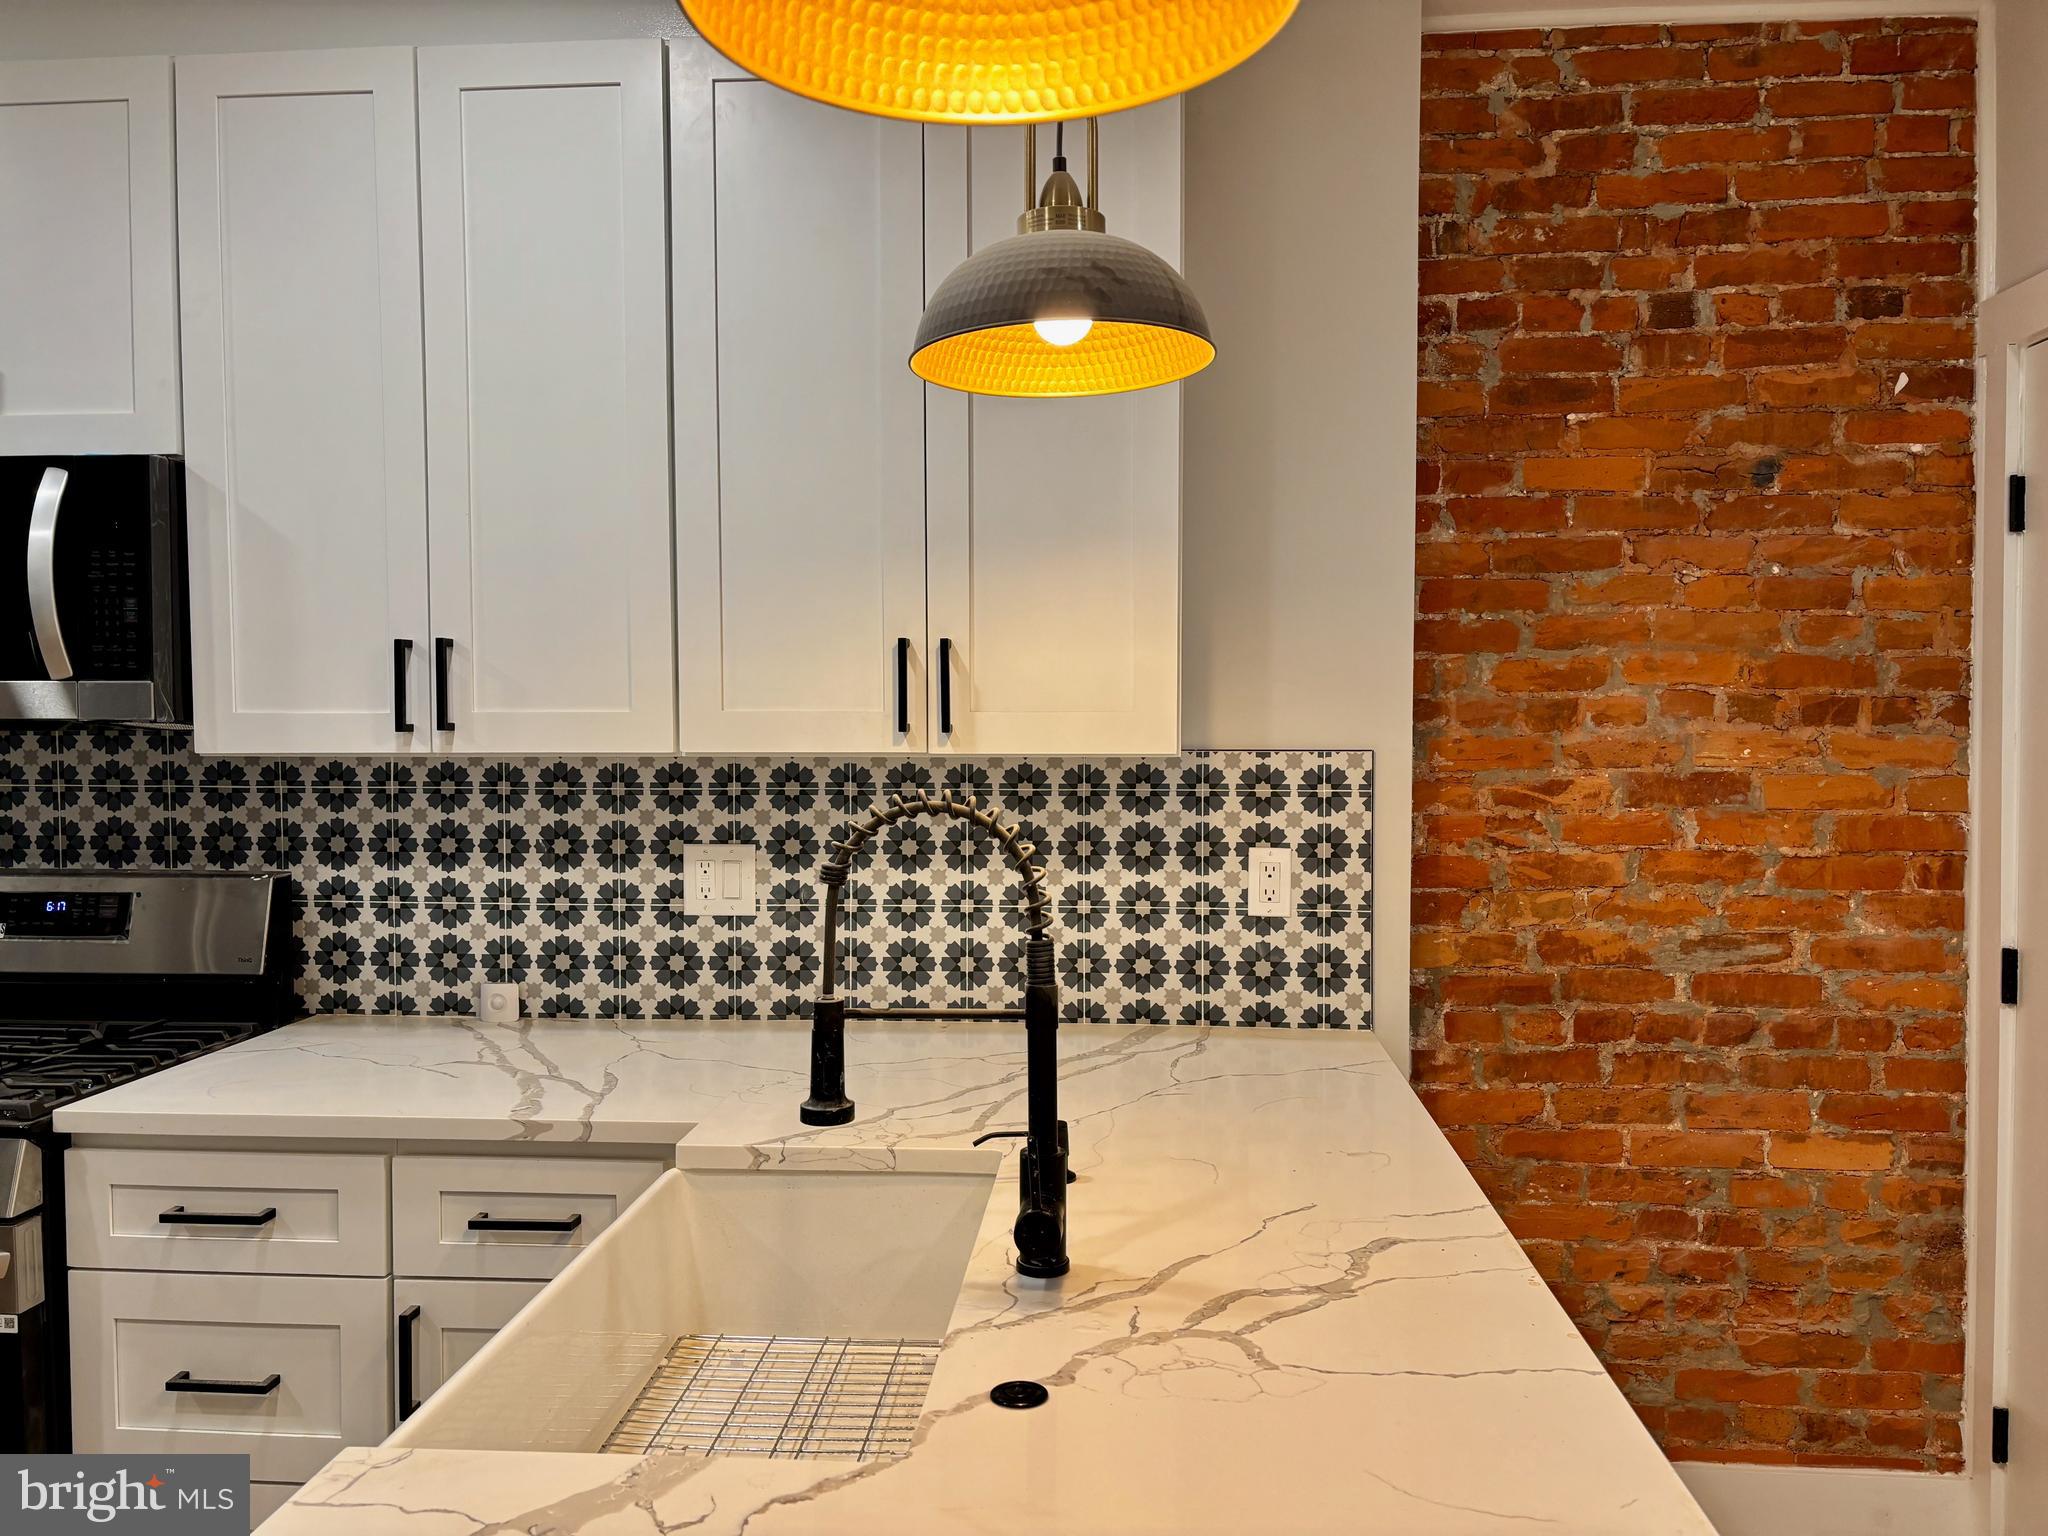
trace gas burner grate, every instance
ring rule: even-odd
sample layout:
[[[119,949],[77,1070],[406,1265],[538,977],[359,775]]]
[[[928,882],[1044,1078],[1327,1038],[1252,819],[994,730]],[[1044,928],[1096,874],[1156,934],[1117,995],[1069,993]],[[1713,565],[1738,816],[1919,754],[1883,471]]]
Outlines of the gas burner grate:
[[[211,1052],[262,1032],[257,1023],[158,1020],[70,1021],[0,1020],[0,1123],[16,1125],[37,1122],[62,1105]]]
[[[804,1458],[902,1456],[909,1451],[941,1346],[933,1341],[719,1335],[680,1337],[603,1446],[603,1451],[636,1455],[657,1452]]]

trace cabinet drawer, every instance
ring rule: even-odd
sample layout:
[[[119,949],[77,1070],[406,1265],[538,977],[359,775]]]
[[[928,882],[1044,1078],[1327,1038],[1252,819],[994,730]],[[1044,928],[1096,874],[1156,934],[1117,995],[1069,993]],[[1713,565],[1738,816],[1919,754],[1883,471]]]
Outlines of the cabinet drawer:
[[[398,1417],[408,1416],[407,1398],[414,1407],[428,1399],[546,1286],[542,1281],[400,1279],[394,1283],[395,1325],[400,1331],[396,1344]],[[412,1380],[405,1378],[408,1364]]]
[[[257,1528],[288,1501],[302,1485],[297,1483],[271,1483],[252,1481],[250,1491],[250,1523],[252,1531]]]
[[[660,1165],[652,1161],[566,1158],[398,1156],[392,1162],[394,1270],[402,1276],[513,1279],[550,1279],[612,1222],[660,1174]]]
[[[366,1154],[264,1153],[75,1148],[66,1153],[69,1262],[75,1268],[156,1269],[275,1274],[382,1275],[388,1273],[388,1194],[385,1158]]]
[[[74,1442],[78,1451],[154,1454],[217,1452],[249,1454],[254,1479],[288,1481],[307,1479],[345,1445],[377,1444],[389,1430],[390,1284],[385,1279],[74,1271],[71,1277]]]

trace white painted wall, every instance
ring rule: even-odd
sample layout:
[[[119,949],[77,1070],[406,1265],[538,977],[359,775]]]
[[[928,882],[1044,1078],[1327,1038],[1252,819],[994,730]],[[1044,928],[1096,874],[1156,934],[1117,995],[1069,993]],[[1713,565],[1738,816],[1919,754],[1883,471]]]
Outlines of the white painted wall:
[[[1418,72],[1419,25],[1417,0],[1309,0],[1273,44],[1186,99],[1186,276],[1205,307],[1220,350],[1216,363],[1185,385],[1185,737],[1195,746],[1372,747],[1384,753],[1411,734]]]
[[[1183,737],[1191,746],[1371,747],[1376,753],[1374,1005],[1389,1049],[1406,1054],[1409,820],[1412,772],[1415,351],[1419,0],[1307,0],[1278,38],[1245,64],[1189,95],[1186,104],[1186,274],[1210,318],[1220,357],[1184,387]]]
[[[1987,53],[1996,75],[1989,112],[1992,143],[1987,165],[1994,216],[1992,239],[1994,267],[1985,293],[2002,292],[2048,269],[2048,166],[2048,54],[2048,0],[1997,0],[1986,25],[1990,35]]]

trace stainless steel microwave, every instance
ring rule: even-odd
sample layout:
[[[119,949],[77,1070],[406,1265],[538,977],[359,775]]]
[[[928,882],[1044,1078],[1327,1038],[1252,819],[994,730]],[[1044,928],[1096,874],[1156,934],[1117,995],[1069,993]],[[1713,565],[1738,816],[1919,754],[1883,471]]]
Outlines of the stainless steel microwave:
[[[167,456],[110,455],[69,457],[0,456],[0,719],[186,725],[191,721],[183,461]]]

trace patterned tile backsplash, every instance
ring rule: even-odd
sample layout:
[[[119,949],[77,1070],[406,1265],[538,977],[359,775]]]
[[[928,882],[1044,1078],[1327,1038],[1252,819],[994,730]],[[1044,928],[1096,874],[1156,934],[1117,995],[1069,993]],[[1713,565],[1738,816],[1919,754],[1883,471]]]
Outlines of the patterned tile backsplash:
[[[527,1012],[552,1016],[778,1017],[806,1012],[817,982],[818,863],[845,824],[894,791],[940,789],[983,795],[1045,852],[1064,1011],[1072,1019],[1351,1028],[1371,1023],[1371,753],[1237,752],[1101,759],[229,759],[196,757],[184,735],[92,728],[0,731],[0,869],[275,869],[293,875],[299,994],[309,1011],[472,1013],[479,979],[522,982]],[[861,1000],[963,1006],[1012,1001],[1022,984],[1010,875],[987,835],[962,822],[917,820],[892,827],[857,863],[844,908],[843,991]],[[758,844],[760,913],[754,920],[683,916],[683,849],[702,841]],[[1280,843],[1297,852],[1297,917],[1291,922],[1245,914],[1246,850]]]

